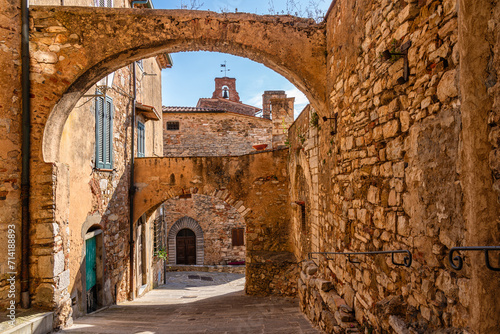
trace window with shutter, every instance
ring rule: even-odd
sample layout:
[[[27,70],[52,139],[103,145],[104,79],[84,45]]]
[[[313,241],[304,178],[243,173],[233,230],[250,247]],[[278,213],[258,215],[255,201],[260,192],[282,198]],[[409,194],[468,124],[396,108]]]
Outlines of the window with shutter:
[[[139,122],[138,121],[137,128],[137,137],[138,135],[137,142],[137,156],[140,157],[145,157],[145,127],[143,123]]]
[[[244,228],[233,228],[232,231],[232,246],[244,246]]]
[[[95,0],[95,6],[98,7],[113,7],[113,0]]]
[[[96,168],[101,169],[113,169],[113,117],[114,115],[112,99],[107,96],[97,96],[95,102],[95,123],[96,129],[95,133],[96,145]],[[101,94],[98,90],[96,94]]]

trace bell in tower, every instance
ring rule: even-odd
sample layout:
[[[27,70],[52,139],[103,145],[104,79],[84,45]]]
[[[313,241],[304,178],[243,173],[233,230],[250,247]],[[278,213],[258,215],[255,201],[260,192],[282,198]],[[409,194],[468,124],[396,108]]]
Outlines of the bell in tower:
[[[215,78],[215,90],[212,96],[213,99],[223,99],[228,100],[234,102],[241,103],[238,92],[236,90],[236,79],[234,78],[222,77],[224,78]]]

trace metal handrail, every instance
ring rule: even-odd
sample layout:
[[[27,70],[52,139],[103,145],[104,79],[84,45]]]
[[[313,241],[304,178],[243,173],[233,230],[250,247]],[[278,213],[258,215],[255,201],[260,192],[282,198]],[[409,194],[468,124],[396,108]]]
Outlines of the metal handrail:
[[[496,271],[500,271],[500,267],[492,267],[489,260],[489,256],[488,252],[493,250],[496,251],[500,251],[500,246],[472,246],[470,247],[454,247],[450,249],[449,254],[449,262],[451,267],[456,270],[461,270],[463,266],[463,261],[462,256],[458,255],[453,258],[453,252],[464,251],[485,251],[485,260],[486,266],[489,270]],[[454,263],[457,262],[457,264]]]
[[[360,252],[312,252],[308,253],[308,258],[312,260],[312,255],[318,254],[319,255],[344,255],[348,257],[348,261],[352,263],[360,263],[360,261],[356,261],[351,259],[351,255],[363,255],[386,254],[391,254],[391,259],[393,264],[397,266],[401,266],[410,267],[412,263],[412,253],[408,250],[392,250],[388,251],[382,251]],[[403,263],[399,263],[395,261],[394,256],[397,253],[403,253],[408,254],[403,258]],[[328,258],[327,256],[326,260],[333,260],[333,258]]]

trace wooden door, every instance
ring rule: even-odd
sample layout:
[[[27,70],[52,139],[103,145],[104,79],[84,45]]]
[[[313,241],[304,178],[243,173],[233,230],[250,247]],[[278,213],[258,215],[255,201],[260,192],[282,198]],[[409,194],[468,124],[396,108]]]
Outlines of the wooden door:
[[[196,237],[193,231],[187,229],[183,229],[178,232],[176,239],[176,258],[177,256],[176,263],[179,264],[183,264],[192,265],[196,264]]]
[[[87,312],[89,313],[95,311],[97,308],[97,293],[96,284],[97,280],[96,263],[96,238],[94,237],[86,240],[86,280],[87,302]]]

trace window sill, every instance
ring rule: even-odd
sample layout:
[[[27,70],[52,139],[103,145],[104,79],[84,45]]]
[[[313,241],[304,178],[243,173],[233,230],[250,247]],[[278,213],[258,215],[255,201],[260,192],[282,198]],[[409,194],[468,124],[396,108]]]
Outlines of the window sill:
[[[98,167],[94,168],[94,171],[103,172],[112,172],[115,170],[113,169],[97,168]]]

